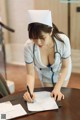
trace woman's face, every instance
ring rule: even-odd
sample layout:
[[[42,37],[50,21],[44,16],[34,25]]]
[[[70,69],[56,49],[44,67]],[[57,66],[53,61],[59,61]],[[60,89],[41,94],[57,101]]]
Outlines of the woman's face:
[[[34,43],[40,47],[41,47],[45,46],[49,44],[49,40],[51,39],[51,34],[49,33],[41,32],[42,35],[37,39],[32,39]]]

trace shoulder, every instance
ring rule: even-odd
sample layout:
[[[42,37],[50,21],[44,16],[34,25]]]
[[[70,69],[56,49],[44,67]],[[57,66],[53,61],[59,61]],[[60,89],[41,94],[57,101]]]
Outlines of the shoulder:
[[[69,44],[70,41],[67,35],[63,34],[58,34],[59,36],[65,44]]]
[[[59,32],[58,36],[62,41],[59,40],[57,39],[56,39],[56,43],[57,43],[58,47],[61,47],[62,48],[62,47],[70,46],[70,41],[67,35],[63,34],[62,33],[60,34]],[[62,42],[63,41],[63,42]]]
[[[33,42],[29,39],[25,42],[24,47],[28,46],[32,46],[33,44]]]
[[[62,56],[65,51],[66,51],[67,54],[67,51],[70,51],[70,41],[68,37],[69,36],[67,36],[64,34],[58,34],[61,39],[63,42],[59,41],[61,40],[56,39],[57,47],[58,50],[61,54]]]
[[[24,45],[24,49],[33,49],[33,40],[32,42],[29,38],[25,43]]]
[[[59,34],[61,39],[62,39],[64,43],[63,42],[62,52],[61,50],[62,56],[62,58],[68,58],[71,54],[71,50],[70,41],[68,37],[69,36],[67,36],[64,34]]]

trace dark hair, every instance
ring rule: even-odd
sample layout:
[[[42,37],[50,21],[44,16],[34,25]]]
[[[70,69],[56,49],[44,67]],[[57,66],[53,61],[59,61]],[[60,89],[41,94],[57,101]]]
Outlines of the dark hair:
[[[28,31],[30,40],[31,39],[36,39],[41,38],[42,40],[42,34],[41,33],[42,31],[46,33],[51,33],[52,27],[50,27],[50,26],[39,23],[32,23],[28,25]],[[53,25],[53,29],[52,38],[53,40],[54,37],[58,39],[59,41],[64,42],[60,37],[58,34],[58,33],[62,33],[64,32],[60,32],[56,26],[55,24],[51,24]]]

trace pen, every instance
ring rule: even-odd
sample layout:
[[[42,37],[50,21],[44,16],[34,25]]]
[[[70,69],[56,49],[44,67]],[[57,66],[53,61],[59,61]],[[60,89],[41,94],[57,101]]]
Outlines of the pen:
[[[27,86],[27,90],[31,98],[33,97],[31,93],[28,85]]]

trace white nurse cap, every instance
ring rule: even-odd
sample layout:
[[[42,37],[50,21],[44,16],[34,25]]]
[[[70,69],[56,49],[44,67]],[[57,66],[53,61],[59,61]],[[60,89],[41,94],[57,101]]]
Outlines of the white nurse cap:
[[[47,10],[28,10],[28,24],[38,22],[36,23],[41,23],[52,27],[52,22],[51,11]]]

